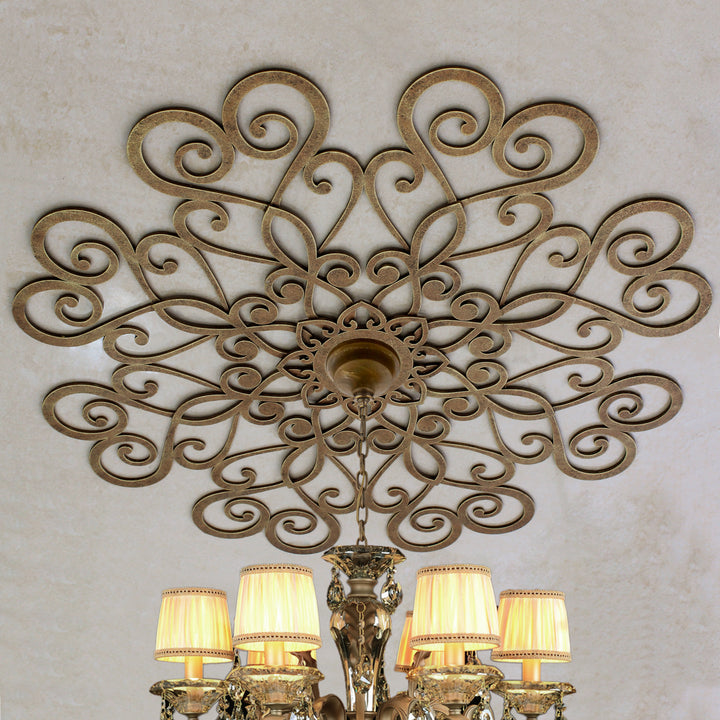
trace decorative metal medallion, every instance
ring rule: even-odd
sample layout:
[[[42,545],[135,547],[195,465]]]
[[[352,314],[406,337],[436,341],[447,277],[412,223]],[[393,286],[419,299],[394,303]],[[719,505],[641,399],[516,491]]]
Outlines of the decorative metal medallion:
[[[117,485],[142,486],[163,480],[175,465],[209,470],[217,488],[197,500],[192,517],[202,530],[223,537],[245,537],[262,531],[277,547],[302,554],[330,548],[340,537],[340,517],[355,510],[355,467],[359,437],[357,408],[335,383],[327,360],[343,343],[361,340],[392,358],[392,383],[369,407],[367,507],[386,516],[390,542],[410,550],[433,550],[455,542],[463,529],[491,533],[512,531],[531,520],[534,502],[524,490],[511,484],[517,464],[534,464],[550,458],[563,473],[579,479],[605,478],[627,469],[636,454],[635,433],[666,423],[681,407],[681,391],[674,379],[648,371],[617,375],[607,356],[621,343],[624,331],[655,338],[682,332],[703,318],[712,296],[704,277],[677,264],[692,241],[693,223],[686,209],[667,199],[643,199],[610,211],[593,233],[554,219],[554,206],[544,193],[563,187],[587,170],[598,149],[598,131],[590,116],[575,106],[557,102],[532,104],[506,116],[503,98],[493,82],[476,70],[450,67],[428,72],[411,84],[400,99],[397,117],[402,146],[380,151],[364,165],[347,152],[322,148],[329,128],[329,105],[315,84],[293,72],[269,70],[247,75],[228,92],[219,121],[187,108],[159,110],[137,122],[127,142],[130,164],[151,189],[182,199],[172,215],[173,229],[133,239],[108,217],[86,209],[64,209],[41,217],[32,234],[32,249],[47,275],[21,288],[14,301],[15,320],[27,334],[48,344],[69,347],[97,342],[117,365],[108,383],[66,382],[47,394],[42,410],[52,426],[70,437],[91,441],[90,462],[97,475]]]

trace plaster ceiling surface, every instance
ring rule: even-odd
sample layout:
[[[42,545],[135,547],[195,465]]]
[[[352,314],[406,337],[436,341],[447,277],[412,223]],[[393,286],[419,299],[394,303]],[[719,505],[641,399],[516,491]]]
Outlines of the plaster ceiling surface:
[[[29,244],[32,226],[43,214],[60,207],[89,207],[116,219],[133,239],[168,227],[178,199],[153,191],[135,175],[124,154],[128,132],[141,117],[163,107],[191,107],[218,119],[227,90],[244,75],[266,68],[282,68],[308,76],[326,95],[331,125],[323,147],[346,150],[364,165],[380,150],[401,144],[395,117],[400,94],[423,72],[449,65],[477,68],[499,85],[509,114],[531,103],[562,100],[589,112],[599,129],[600,150],[585,174],[551,194],[558,222],[577,224],[591,233],[615,207],[646,197],[670,198],[689,209],[695,222],[695,240],[678,265],[700,271],[716,292],[720,279],[716,201],[720,175],[718,9],[709,4],[525,2],[451,3],[164,3],[0,2],[0,38],[3,60],[0,145],[2,149],[3,302],[0,308],[3,413],[0,620],[0,700],[4,718],[155,716],[160,706],[146,689],[175,670],[151,659],[160,594],[167,587],[195,585],[225,588],[233,611],[239,568],[250,563],[291,560],[260,534],[244,539],[222,539],[201,533],[190,516],[194,500],[213,489],[208,473],[175,466],[162,482],[139,488],[121,488],[98,479],[88,463],[89,443],[59,434],[42,418],[41,401],[53,387],[75,380],[106,383],[115,364],[104,355],[99,342],[62,349],[33,340],[16,326],[10,310],[17,290],[42,274]],[[682,389],[683,406],[673,419],[636,437],[638,454],[627,470],[592,483],[564,475],[552,460],[517,467],[513,482],[534,497],[536,514],[526,526],[508,534],[463,533],[459,541],[438,552],[412,553],[396,572],[406,594],[395,624],[411,606],[418,567],[464,561],[491,567],[495,589],[533,587],[564,590],[571,627],[573,662],[544,667],[543,678],[573,682],[579,692],[567,700],[569,716],[578,720],[600,717],[639,717],[666,712],[683,719],[710,713],[720,700],[717,664],[720,647],[717,435],[720,428],[720,313],[715,302],[702,320],[686,332],[659,339],[628,334],[610,356],[617,373],[652,372],[672,377]],[[318,659],[326,678],[320,690],[343,694],[339,662],[328,631]],[[331,568],[316,553],[297,558],[313,569],[324,627],[330,618],[323,599]],[[357,221],[346,226],[349,241],[360,243],[379,226],[360,204]],[[351,543],[357,537],[352,514],[342,515],[340,542]],[[385,543],[384,518],[370,518],[370,542]],[[120,285],[112,301],[119,307],[132,302],[129,285]],[[473,168],[466,164],[456,177],[459,186],[473,188]],[[404,677],[390,672],[391,692],[405,689]],[[400,638],[392,636],[386,658],[390,667]],[[519,677],[519,665],[501,664],[507,677]]]

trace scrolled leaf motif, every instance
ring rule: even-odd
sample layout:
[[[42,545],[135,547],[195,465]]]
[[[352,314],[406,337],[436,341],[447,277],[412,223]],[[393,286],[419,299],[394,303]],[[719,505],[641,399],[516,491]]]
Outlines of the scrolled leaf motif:
[[[272,513],[264,502],[248,494],[265,488],[251,488],[257,478],[254,471],[245,469],[245,483],[241,486],[209,493],[197,501],[193,509],[193,521],[205,532],[223,538],[246,537],[263,531],[274,546],[287,551],[303,554],[318,552],[335,544],[340,534],[340,525],[332,514],[322,509],[323,505],[315,503],[306,498],[309,508],[294,508]],[[208,519],[207,510],[216,503],[221,503],[225,517],[235,527],[223,527]],[[303,538],[316,532],[321,524],[326,528],[325,536],[304,544]]]
[[[398,548],[414,551],[431,550],[438,550],[450,546],[459,538],[463,526],[458,520],[457,512],[443,507],[417,507],[419,502],[409,504],[400,512],[393,514],[387,523],[387,531],[390,539]],[[419,539],[413,540],[409,538],[411,534],[419,535]],[[409,527],[407,531],[403,527],[406,523]]]
[[[264,203],[255,199],[201,186],[221,181],[233,166],[235,155],[232,143],[223,129],[211,118],[199,112],[181,109],[165,109],[150,114],[142,119],[133,127],[128,138],[127,153],[130,164],[141,179],[154,190],[177,197],[216,202],[226,201],[256,207],[263,207]],[[184,125],[192,128],[195,135],[199,132],[206,138],[201,141],[193,140],[182,144],[175,150],[174,161],[175,170],[184,182],[167,177],[154,167],[145,154],[145,142],[150,132],[164,125]],[[189,153],[194,153],[196,159],[205,162],[207,169],[203,172],[189,170],[187,163]]]
[[[505,226],[512,226],[518,221],[517,208],[525,205],[537,208],[537,218],[534,225],[522,231],[515,237],[473,249],[454,252],[450,259],[456,261],[466,260],[472,258],[514,248],[518,246],[525,246],[544,234],[550,227],[554,213],[554,208],[548,198],[538,194],[520,194],[505,199],[499,206],[497,212],[498,221]],[[506,286],[512,283],[509,278]]]
[[[481,123],[467,112],[455,108],[441,112],[431,123],[429,130],[431,147],[440,152],[451,155],[465,155],[480,151],[491,143],[501,128],[504,116],[504,102],[497,86],[484,75],[472,69],[455,67],[456,68],[443,68],[424,74],[409,86],[403,95],[398,106],[398,126],[402,137],[410,150],[435,177],[441,186],[449,203],[456,201],[455,194],[427,146],[422,139],[413,121],[414,111],[422,95],[434,86],[444,82],[457,82],[466,83],[480,91],[488,105],[488,117],[484,128],[480,132]],[[449,119],[461,119],[463,133],[471,137],[470,141],[464,144],[450,144],[442,141],[439,136],[439,127]]]
[[[49,213],[38,221],[33,230],[31,241],[34,253],[40,264],[54,277],[31,282],[18,292],[13,302],[13,316],[22,329],[35,338],[53,345],[69,346],[85,344],[102,337],[107,327],[117,326],[123,320],[103,319],[104,303],[97,287],[113,279],[119,269],[121,257],[126,261],[143,294],[152,301],[157,298],[146,282],[131,241],[117,223],[98,213],[86,209],[70,208]],[[60,329],[47,328],[27,310],[37,297],[48,293],[55,297],[54,314],[61,324]],[[68,254],[68,262],[61,262],[59,252],[50,247],[54,233],[72,232],[74,236],[90,232],[93,237],[80,237],[72,246]],[[139,313],[124,313],[123,318],[128,319]],[[79,328],[80,332],[67,330]]]
[[[274,204],[279,202],[289,181],[301,171],[308,161],[321,147],[329,128],[329,107],[321,91],[310,81],[297,73],[280,70],[264,70],[250,75],[238,82],[227,95],[222,110],[223,127],[234,147],[241,153],[251,157],[270,160],[287,156],[297,150],[295,156],[269,202]],[[267,123],[276,122],[283,126],[287,134],[284,142],[273,147],[264,146],[247,138],[238,124],[240,105],[251,91],[259,87],[274,84],[283,85],[299,92],[310,106],[313,118],[312,126],[304,142],[299,146],[300,132],[295,122],[287,115],[277,112],[266,112],[255,117],[249,124],[249,134],[257,141],[267,136]]]
[[[531,497],[521,489],[506,485],[502,485],[487,491],[468,496],[458,507],[458,516],[465,527],[473,531],[494,534],[504,533],[521,528],[531,520],[534,514],[534,504]],[[514,515],[502,520],[502,513],[508,500],[514,500],[518,507]]]
[[[596,125],[587,113],[577,107],[563,103],[542,103],[520,110],[507,120],[493,141],[492,152],[493,159],[498,168],[510,176],[526,180],[524,182],[500,188],[468,198],[468,203],[482,198],[543,192],[560,187],[572,181],[586,170],[592,162],[597,152],[599,144],[599,134]],[[552,158],[552,144],[546,138],[531,132],[517,136],[521,132],[523,127],[541,118],[556,118],[568,121],[576,126],[582,139],[579,152],[568,162],[567,166],[541,178],[538,177],[550,166]],[[525,154],[533,145],[540,150],[540,159],[534,162],[530,161],[525,167],[513,163],[508,159],[507,150],[511,142],[515,151]]]
[[[610,477],[617,474],[628,467],[635,458],[637,447],[632,436],[615,428],[599,425],[580,429],[571,436],[567,445],[568,450],[561,453],[556,446],[555,459],[557,465],[565,474],[579,479],[592,480]],[[583,467],[577,463],[581,461],[591,461],[591,465]],[[598,458],[603,458],[604,462],[599,465]]]
[[[454,267],[446,262],[463,239],[468,221],[460,203],[454,203],[429,214],[417,227],[412,238],[409,251],[393,250],[383,250],[373,255],[368,262],[368,274],[374,281],[384,286],[374,295],[373,303],[383,307],[389,304],[389,299],[397,297],[399,292],[406,284],[410,285],[412,300],[404,311],[408,314],[417,315],[424,302],[450,300],[459,292],[462,286],[461,274]],[[446,220],[450,221],[450,231],[443,230],[446,238],[438,249],[433,242],[433,249],[429,250],[425,241],[433,227]]]
[[[230,217],[227,210],[220,202],[200,199],[196,200],[187,200],[179,204],[173,215],[173,225],[179,237],[183,239],[198,251],[210,253],[243,261],[274,265],[277,261],[270,257],[250,253],[242,249],[216,243],[205,237],[201,237],[193,222],[194,218],[206,214],[210,215],[207,223],[209,230],[219,235],[228,230],[231,224]]]
[[[319,178],[321,168],[326,165],[333,164],[338,164],[346,170],[350,177],[350,193],[343,209],[326,236],[318,245],[318,250],[323,251],[335,238],[352,212],[362,193],[364,181],[362,168],[359,163],[352,155],[338,151],[324,151],[311,157],[303,169],[303,175],[306,185],[319,194],[328,194],[334,189],[331,180]]]
[[[224,441],[215,452],[210,451],[205,457],[200,457],[199,453],[207,450],[207,441],[197,437],[189,437],[176,442],[173,449],[174,460],[180,465],[187,468],[196,470],[205,469],[212,469],[225,460],[229,454],[232,444],[237,432],[239,416],[235,413],[230,419],[227,432]]]
[[[244,496],[237,497],[227,491],[218,491],[208,494],[199,499],[193,507],[193,519],[196,525],[206,533],[219,537],[228,538],[247,537],[262,531],[266,527],[271,515],[270,511],[266,504],[257,498]],[[226,518],[234,524],[234,528],[224,528],[208,520],[205,516],[206,509],[216,502],[223,502],[223,510]]]
[[[118,225],[107,217],[90,210],[71,208],[49,213],[38,221],[32,231],[31,244],[34,255],[43,268],[57,279],[86,286],[104,283],[113,277],[118,270],[120,254],[129,260],[133,257],[134,250],[128,237]],[[57,254],[48,246],[49,236],[65,223],[78,223],[93,229],[93,234],[98,233],[108,237],[117,250],[106,242],[89,239],[81,239],[73,245],[69,253],[69,263],[64,263],[57,259]],[[102,256],[103,262],[98,263],[97,255]],[[137,264],[133,263],[133,269],[137,272]]]

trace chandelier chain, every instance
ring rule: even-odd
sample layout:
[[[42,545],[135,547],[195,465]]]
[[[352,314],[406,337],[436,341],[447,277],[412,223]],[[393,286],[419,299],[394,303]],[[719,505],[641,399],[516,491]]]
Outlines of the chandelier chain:
[[[367,415],[370,398],[362,396],[356,399],[360,424],[360,435],[357,447],[359,466],[358,472],[356,477],[357,491],[356,516],[358,527],[358,535],[357,544],[367,546],[367,541],[365,529],[369,513],[366,504],[366,493],[368,482],[368,475],[366,469],[366,461],[368,454],[367,431]]]

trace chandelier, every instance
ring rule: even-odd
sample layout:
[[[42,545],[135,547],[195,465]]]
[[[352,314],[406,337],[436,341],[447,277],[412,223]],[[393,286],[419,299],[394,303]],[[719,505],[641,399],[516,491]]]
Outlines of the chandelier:
[[[43,401],[43,415],[59,432],[91,443],[90,464],[101,479],[137,488],[164,480],[175,465],[209,473],[215,486],[196,501],[192,519],[204,532],[238,539],[262,532],[277,548],[298,554],[322,552],[333,567],[327,600],[345,678],[346,699],[320,695],[313,650],[321,644],[312,573],[295,564],[251,566],[242,571],[232,636],[224,591],[181,587],[163,593],[156,648],[156,659],[185,663],[185,678],[155,683],[165,720],[177,711],[195,719],[215,706],[221,720],[287,715],[324,720],[409,720],[461,715],[470,720],[491,719],[490,694],[503,697],[503,719],[563,712],[571,684],[541,680],[540,663],[571,660],[563,593],[545,590],[503,590],[497,607],[488,569],[478,565],[433,566],[419,571],[413,612],[407,616],[396,667],[407,673],[408,691],[390,697],[384,673],[384,651],[402,591],[393,574],[403,552],[438,550],[455,542],[463,531],[501,534],[529,523],[535,510],[531,495],[513,483],[516,467],[551,460],[567,476],[590,481],[626,471],[637,453],[635,434],[664,424],[680,410],[682,394],[676,380],[651,370],[617,375],[609,357],[628,331],[651,339],[682,332],[706,315],[712,294],[701,274],[677,264],[693,239],[689,212],[672,200],[645,198],[611,210],[592,233],[556,218],[548,193],[569,184],[588,168],[598,149],[598,128],[585,111],[560,101],[528,105],[508,116],[498,86],[476,69],[451,67],[429,71],[411,84],[400,99],[396,118],[403,146],[381,150],[364,164],[345,151],[323,147],[330,124],[328,102],[314,83],[294,72],[267,69],[247,76],[230,89],[218,120],[193,109],[160,109],[137,122],[126,146],[133,170],[154,190],[181,200],[172,215],[173,231],[152,232],[136,240],[105,214],[73,207],[48,213],[33,228],[32,249],[47,274],[19,290],[12,308],[19,327],[39,341],[66,348],[97,342],[116,365],[107,384],[75,380],[56,386]],[[384,514],[391,546],[367,544],[368,513]],[[512,681],[476,655],[487,649],[495,661],[523,662],[523,680]],[[355,545],[339,545],[343,516],[354,513],[359,533]],[[233,661],[224,680],[204,678],[203,663]],[[291,100],[302,104],[295,113],[280,107]],[[352,234],[358,216],[364,233]]]

